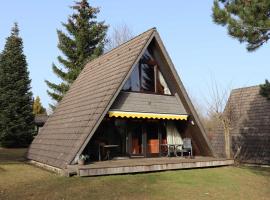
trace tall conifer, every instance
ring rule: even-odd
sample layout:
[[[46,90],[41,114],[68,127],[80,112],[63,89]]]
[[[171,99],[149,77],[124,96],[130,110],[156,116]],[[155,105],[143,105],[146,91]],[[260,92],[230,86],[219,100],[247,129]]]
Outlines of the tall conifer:
[[[32,110],[32,96],[29,75],[27,68],[26,58],[23,52],[23,43],[22,38],[19,37],[19,32],[18,25],[15,23],[14,27],[12,28],[11,35],[7,38],[5,46],[3,51],[1,55],[0,68],[0,141],[2,146],[9,147],[24,147],[28,145],[32,141],[34,128],[34,120]]]
[[[61,67],[57,67],[54,63],[52,66],[53,72],[63,81],[59,84],[53,83],[46,80],[47,85],[51,90],[47,91],[50,97],[57,102],[56,103],[60,101],[65,93],[68,91],[70,85],[77,77],[83,68],[87,61],[91,60],[101,55],[103,52],[106,34],[108,27],[104,22],[97,22],[96,19],[99,9],[90,6],[87,0],[81,0],[80,2],[76,2],[75,5],[71,7],[74,11],[74,14],[69,17],[67,23],[62,23],[68,33],[64,33],[63,31],[57,30],[58,38],[59,42],[58,47],[63,53],[64,57],[60,56],[57,57],[59,64],[60,62]]]

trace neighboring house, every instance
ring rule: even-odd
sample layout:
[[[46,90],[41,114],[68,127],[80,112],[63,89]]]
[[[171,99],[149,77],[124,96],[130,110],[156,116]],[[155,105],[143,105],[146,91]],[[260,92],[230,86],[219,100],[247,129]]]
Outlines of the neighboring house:
[[[76,164],[80,155],[89,154],[91,161],[103,160],[107,155],[99,147],[112,146],[118,147],[114,155],[118,157],[144,158],[159,157],[161,153],[161,144],[175,143],[182,144],[185,137],[191,138],[194,156],[213,156],[213,152],[204,130],[184,87],[173,65],[156,29],[151,29],[97,58],[87,64],[48,120],[29,148],[28,158],[41,163],[61,169],[65,169],[69,166]],[[201,162],[196,165],[201,166]]]
[[[231,130],[231,148],[232,156],[242,162],[248,163],[261,164],[270,164],[270,101],[264,97],[259,94],[260,86],[251,86],[253,87],[248,87],[236,89],[232,90],[228,101],[226,106],[225,111],[229,109],[232,121]],[[222,128],[218,128],[214,134],[211,134],[210,140],[215,151],[219,156],[225,156],[224,148],[224,136]]]
[[[44,125],[48,118],[48,115],[46,114],[36,114],[34,119],[35,127],[35,131],[37,135],[40,130]]]

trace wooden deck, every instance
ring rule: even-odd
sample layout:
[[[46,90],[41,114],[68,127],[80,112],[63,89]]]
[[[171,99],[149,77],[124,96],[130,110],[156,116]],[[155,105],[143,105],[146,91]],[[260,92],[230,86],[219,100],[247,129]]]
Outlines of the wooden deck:
[[[172,170],[183,169],[196,168],[213,167],[230,165],[234,164],[234,160],[222,159],[224,158],[202,157],[189,158],[173,157],[164,157],[160,158],[141,158],[121,160],[115,160],[95,162],[85,165],[69,165],[67,174],[76,174],[79,176],[96,176],[103,175],[122,174],[159,171]]]

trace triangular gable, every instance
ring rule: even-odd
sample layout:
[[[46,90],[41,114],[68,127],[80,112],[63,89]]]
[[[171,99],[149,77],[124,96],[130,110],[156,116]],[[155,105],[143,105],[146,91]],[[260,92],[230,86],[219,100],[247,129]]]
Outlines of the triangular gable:
[[[51,115],[42,130],[33,141],[29,149],[28,158],[39,162],[61,168],[65,168],[74,161],[75,157],[81,154],[118,95],[132,72],[136,64],[144,53],[150,42],[154,41],[158,48],[163,63],[168,67],[168,71],[164,69],[162,73],[168,78],[172,79],[174,83],[169,86],[173,87],[188,113],[190,113],[193,124],[189,125],[191,131],[190,135],[196,142],[204,155],[211,156],[213,152],[207,139],[203,128],[192,104],[174,67],[166,51],[156,30],[152,29],[140,35],[87,64],[68,92],[58,106],[52,116]]]

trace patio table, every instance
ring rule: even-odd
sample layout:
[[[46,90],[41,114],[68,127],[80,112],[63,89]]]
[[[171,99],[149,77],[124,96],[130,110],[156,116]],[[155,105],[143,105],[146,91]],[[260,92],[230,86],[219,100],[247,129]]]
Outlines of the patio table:
[[[100,145],[99,148],[99,161],[101,161],[101,155],[100,148],[101,146],[106,149],[107,149],[106,152],[106,158],[105,156],[106,160],[109,160],[110,158],[110,149],[117,148],[120,146],[118,145]]]

